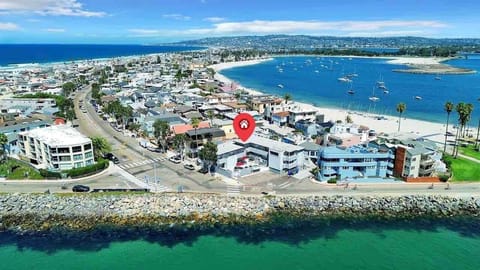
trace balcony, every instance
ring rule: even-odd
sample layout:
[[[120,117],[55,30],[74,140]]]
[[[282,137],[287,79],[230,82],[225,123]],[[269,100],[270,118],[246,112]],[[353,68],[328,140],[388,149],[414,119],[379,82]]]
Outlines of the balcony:
[[[429,158],[430,159],[423,159],[420,161],[420,165],[423,166],[433,165],[435,162],[434,160]]]

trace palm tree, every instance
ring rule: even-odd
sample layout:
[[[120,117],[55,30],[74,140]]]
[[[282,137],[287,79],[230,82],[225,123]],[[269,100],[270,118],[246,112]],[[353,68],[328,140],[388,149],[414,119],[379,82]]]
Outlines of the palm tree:
[[[459,126],[457,130],[454,150],[452,154],[456,158],[458,155],[458,145],[459,137],[462,136],[462,131],[464,131],[466,126],[470,119],[472,111],[473,111],[473,105],[469,103],[465,104],[464,102],[460,102],[456,107],[456,110],[459,116],[458,120]]]
[[[285,104],[288,104],[288,101],[292,100],[292,98],[291,94],[287,93],[286,92],[284,96]]]
[[[444,152],[446,152],[447,134],[448,130],[449,120],[450,115],[454,108],[454,104],[452,102],[448,101],[447,101],[444,106],[444,109],[447,113],[446,129],[445,136],[444,148]]]
[[[212,110],[208,110],[207,113],[207,118],[210,119],[210,125],[212,128],[213,124],[213,120],[214,114]]]
[[[96,137],[90,137],[92,143],[94,155],[96,159],[103,157],[106,153],[111,152],[112,148],[111,144],[110,144],[106,138],[98,136],[94,136]]]
[[[195,135],[196,151],[198,151],[198,144],[197,133],[197,129],[199,126],[200,121],[199,119],[194,117],[194,118],[191,119],[191,124],[195,131]]]
[[[479,144],[478,144],[480,132],[480,119],[479,117],[477,129],[477,134],[475,142],[475,149],[477,149],[478,151]],[[478,98],[477,101],[480,101],[480,98]]]
[[[154,131],[154,135],[157,139],[157,143],[162,146],[162,148],[166,153],[166,140],[169,134],[170,130],[170,126],[168,122],[159,119],[155,120],[155,121],[153,125]]]
[[[398,132],[400,131],[401,121],[401,117],[403,113],[406,109],[406,104],[402,102],[400,103],[398,103],[396,107],[396,110],[399,114],[398,131]]]

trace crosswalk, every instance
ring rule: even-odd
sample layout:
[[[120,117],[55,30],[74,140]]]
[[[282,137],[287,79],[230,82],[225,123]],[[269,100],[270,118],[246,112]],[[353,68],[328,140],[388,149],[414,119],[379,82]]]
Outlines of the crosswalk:
[[[227,188],[227,194],[228,196],[232,196],[239,195],[240,193],[240,186],[236,185],[228,185]]]
[[[145,165],[154,163],[155,162],[162,162],[166,160],[166,158],[160,157],[159,158],[149,159],[141,161],[125,163],[119,165],[117,166],[125,170]]]
[[[293,182],[288,181],[286,182],[285,182],[281,184],[278,185],[278,188],[283,189],[284,189],[293,184]]]

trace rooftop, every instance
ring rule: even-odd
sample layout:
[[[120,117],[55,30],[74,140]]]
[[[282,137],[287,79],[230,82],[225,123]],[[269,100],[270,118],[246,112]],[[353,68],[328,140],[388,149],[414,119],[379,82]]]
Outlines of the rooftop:
[[[265,138],[256,135],[252,135],[246,142],[243,142],[239,140],[236,141],[237,144],[244,145],[250,143],[251,143],[267,147],[272,150],[274,150],[282,152],[286,151],[288,152],[303,151],[304,148],[300,146],[285,143]]]
[[[39,129],[35,129],[30,131],[20,133],[20,134],[38,139],[38,140],[51,146],[67,146],[79,144],[84,144],[92,141],[90,139],[73,128],[65,125],[58,125]]]

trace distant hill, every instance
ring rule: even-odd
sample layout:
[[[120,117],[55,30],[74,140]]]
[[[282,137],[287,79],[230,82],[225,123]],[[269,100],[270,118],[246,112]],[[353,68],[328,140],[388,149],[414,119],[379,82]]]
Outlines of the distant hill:
[[[264,36],[244,36],[222,37],[216,37],[185,41],[176,43],[185,45],[194,46],[225,47],[260,49],[266,49],[270,50],[281,49],[298,49],[321,48],[392,48],[415,47],[440,46],[459,46],[475,48],[480,48],[480,39],[464,38],[442,38],[438,39],[408,36],[402,37],[346,37],[324,36],[292,35],[268,35]]]

